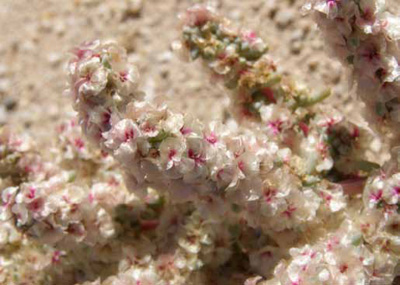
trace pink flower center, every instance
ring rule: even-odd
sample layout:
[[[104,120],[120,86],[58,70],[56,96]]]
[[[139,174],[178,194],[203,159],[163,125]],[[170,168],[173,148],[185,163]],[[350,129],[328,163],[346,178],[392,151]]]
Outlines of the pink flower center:
[[[371,8],[367,7],[369,8],[366,8],[362,14],[362,18],[366,21],[369,22],[373,22],[375,17],[374,18],[374,14]]]
[[[360,132],[358,128],[356,126],[353,130],[352,137],[354,138],[358,138],[360,136]]]
[[[128,77],[128,73],[127,71],[123,71],[119,73],[121,82],[123,82],[127,81]]]
[[[184,135],[189,134],[193,131],[189,128],[184,126],[180,129],[180,132]]]
[[[345,273],[347,271],[348,267],[348,265],[346,264],[342,264],[339,268],[339,269],[341,273]]]
[[[90,203],[93,203],[94,201],[94,197],[93,193],[89,193],[88,198]]]
[[[146,133],[153,132],[157,129],[156,128],[148,123],[147,121],[142,127],[141,129]]]
[[[32,199],[34,199],[35,198],[36,190],[35,188],[31,187],[30,186],[29,191],[27,195],[27,198]]]
[[[205,137],[206,141],[210,143],[210,144],[214,144],[218,141],[216,136],[214,132],[211,132],[211,134]]]
[[[277,190],[275,189],[268,189],[264,194],[264,199],[266,203],[271,203],[277,192]]]
[[[44,204],[42,199],[37,199],[35,200],[31,203],[30,203],[28,207],[31,211],[36,212],[37,212],[42,208],[43,204]]]
[[[249,43],[253,43],[257,38],[257,36],[255,32],[253,31],[249,31],[251,32],[247,32],[243,34],[244,41],[245,40],[249,42]]]
[[[282,130],[282,126],[283,122],[282,121],[278,119],[279,120],[271,121],[269,122],[268,125],[271,129],[274,135],[275,135],[279,134]]]
[[[327,0],[328,8],[331,9],[337,5],[336,0]]]
[[[282,213],[289,218],[291,218],[293,213],[296,211],[296,207],[292,206],[294,205],[289,205],[287,209],[288,210],[286,210]]]
[[[383,195],[383,190],[381,189],[376,192],[378,193],[371,193],[370,196],[370,200],[372,200],[374,202],[378,202],[380,199],[381,201],[381,199]]]
[[[168,154],[168,159],[171,160],[172,160],[172,159],[177,153],[178,152],[174,149],[171,149]]]
[[[85,144],[84,145],[84,141],[80,138],[76,138],[74,141],[74,144],[77,149],[81,150],[83,149]]]
[[[103,117],[102,124],[106,126],[110,125],[111,115],[111,114],[110,110],[106,110],[108,111],[103,113]]]
[[[129,129],[125,130],[124,136],[124,140],[125,142],[129,141],[134,138],[134,130],[131,128],[127,128]]]
[[[196,152],[192,149],[189,149],[188,152],[188,157],[194,160],[197,165],[199,164],[203,164],[205,161],[204,157],[202,157],[202,155],[198,153],[194,153]]]
[[[240,169],[243,173],[245,169],[245,163],[243,161],[239,161],[238,166],[239,170]]]
[[[54,252],[52,258],[52,263],[58,263],[60,259],[60,254],[61,256],[60,250],[59,252],[58,250]]]

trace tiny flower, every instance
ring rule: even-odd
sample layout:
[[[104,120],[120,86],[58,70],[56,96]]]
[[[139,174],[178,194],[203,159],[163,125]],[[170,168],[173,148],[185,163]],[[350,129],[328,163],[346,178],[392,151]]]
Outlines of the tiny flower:
[[[171,168],[177,164],[181,161],[182,154],[183,154],[186,148],[186,147],[183,140],[179,138],[176,138],[170,137],[166,139],[160,144],[159,152],[160,150],[160,155],[161,163],[166,165],[167,170]]]

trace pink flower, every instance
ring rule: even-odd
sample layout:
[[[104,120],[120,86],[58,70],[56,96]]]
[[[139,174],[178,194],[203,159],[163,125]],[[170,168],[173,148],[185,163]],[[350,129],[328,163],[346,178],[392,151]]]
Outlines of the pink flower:
[[[278,119],[279,120],[271,121],[269,122],[268,125],[272,131],[273,134],[275,135],[279,134],[282,130],[282,126],[283,122],[282,121]]]
[[[371,193],[369,198],[370,198],[371,201],[375,203],[376,203],[380,200],[382,199],[383,194],[383,190],[381,189],[376,192],[378,193]]]
[[[188,157],[194,160],[196,164],[197,165],[205,163],[206,160],[205,160],[204,156],[200,153],[195,153],[197,152],[193,149],[189,149],[188,152]]]
[[[212,131],[209,135],[205,136],[206,141],[210,143],[211,144],[215,144],[218,140],[216,134],[213,132]]]
[[[297,208],[292,205],[288,205],[287,209],[284,212],[283,210],[283,215],[288,216],[286,217],[291,218],[293,213],[295,212]]]
[[[250,44],[255,42],[257,39],[257,34],[253,31],[248,31],[244,32],[242,36],[244,40],[250,43]]]

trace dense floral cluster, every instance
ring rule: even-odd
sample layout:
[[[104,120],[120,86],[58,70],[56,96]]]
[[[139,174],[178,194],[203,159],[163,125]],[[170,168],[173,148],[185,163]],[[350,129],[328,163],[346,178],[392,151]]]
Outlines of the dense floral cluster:
[[[158,106],[142,99],[143,95],[136,88],[136,76],[126,63],[126,54],[111,43],[93,42],[77,53],[77,58],[71,62],[71,95],[75,100],[75,108],[79,113],[84,132],[106,152],[120,162],[126,173],[126,184],[136,195],[143,196],[148,186],[166,192],[177,203],[191,200],[207,216],[232,221],[244,219],[246,223],[255,228],[261,227],[265,232],[279,232],[290,229],[294,235],[306,227],[321,223],[324,216],[338,212],[343,209],[346,203],[340,187],[336,187],[312,168],[318,167],[318,157],[310,169],[304,167],[305,162],[288,148],[282,148],[266,134],[239,128],[233,130],[213,122],[208,127],[189,117],[173,113],[164,106]],[[325,213],[317,219],[317,210]],[[126,107],[123,102],[131,101]]]
[[[357,94],[366,104],[368,108],[367,117],[381,130],[385,130],[387,124],[396,135],[399,131],[395,131],[400,121],[399,98],[400,69],[399,64],[400,18],[385,11],[385,1],[351,0],[343,0],[321,1],[317,0],[309,4],[308,8],[313,9],[317,21],[332,52],[346,65],[351,66],[352,73],[357,85]]]
[[[253,31],[236,28],[226,19],[219,15],[211,9],[198,6],[191,9],[183,16],[183,27],[182,46],[186,48],[187,52],[192,60],[201,58],[215,79],[220,79],[230,91],[234,117],[243,124],[266,134],[270,140],[277,142],[282,148],[290,148],[292,153],[300,157],[303,162],[299,168],[307,173],[327,173],[332,169],[345,175],[361,176],[361,171],[374,166],[365,161],[364,155],[371,143],[373,137],[366,129],[346,120],[338,111],[326,106],[320,107],[319,103],[330,95],[329,90],[313,96],[308,89],[284,76],[279,71],[273,60],[268,56],[266,45]]]
[[[338,111],[318,104],[329,95],[328,91],[316,95],[280,74],[278,67],[267,53],[267,45],[252,31],[236,28],[227,20],[208,7],[194,6],[182,16],[181,50],[193,60],[200,58],[215,79],[223,82],[230,94],[232,114],[237,123],[227,125],[217,122],[205,124],[190,116],[173,112],[165,105],[158,104],[141,91],[138,71],[129,63],[126,51],[113,42],[87,42],[76,48],[68,65],[69,83],[68,92],[79,119],[70,119],[56,127],[57,138],[47,157],[37,150],[30,139],[12,133],[6,128],[0,131],[0,176],[1,180],[0,233],[0,284],[81,284],[90,285],[255,284],[278,285],[331,284],[390,284],[396,276],[400,253],[400,177],[397,156],[382,167],[368,159],[374,134],[368,129],[348,120]],[[398,18],[383,12],[382,1],[312,1],[307,7],[313,9],[329,43],[341,59],[351,65],[360,97],[378,113],[377,125],[394,127],[397,120],[397,41],[399,37]]]
[[[106,284],[111,281],[130,282],[153,280],[167,284],[188,284],[190,279],[203,278],[200,274],[193,277],[191,273],[206,265],[214,267],[227,261],[232,256],[230,226],[202,218],[199,212],[190,205],[173,206],[168,200],[150,188],[144,200],[140,200],[127,192],[112,161],[103,162],[101,167],[91,167],[98,172],[94,176],[97,181],[88,182],[87,173],[88,167],[78,167],[72,172],[64,161],[54,164],[44,162],[39,158],[30,164],[36,170],[14,183],[14,174],[19,173],[18,178],[27,173],[21,164],[37,153],[28,139],[10,134],[7,130],[3,130],[1,147],[8,150],[7,155],[0,161],[10,172],[2,174],[1,236],[2,268],[0,276],[2,284],[69,284],[111,275],[115,272],[122,272],[106,280]],[[83,154],[74,156],[75,163],[94,165],[99,158],[98,152],[89,146]],[[66,146],[58,142],[55,157],[70,160]],[[70,126],[68,133],[79,127],[71,121],[61,124],[62,133],[67,130],[65,126]],[[139,273],[138,263],[143,267],[144,274]],[[27,260],[33,262],[22,265]],[[59,141],[67,139],[60,136]],[[43,168],[46,164],[52,167]],[[153,256],[158,257],[153,262]]]

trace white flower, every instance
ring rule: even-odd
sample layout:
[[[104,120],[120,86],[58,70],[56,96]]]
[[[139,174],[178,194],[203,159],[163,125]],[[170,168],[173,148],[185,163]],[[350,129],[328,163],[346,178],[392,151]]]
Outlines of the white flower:
[[[78,91],[84,95],[88,95],[92,96],[97,95],[102,91],[103,91],[107,84],[107,79],[108,73],[106,69],[102,64],[99,57],[92,57],[91,59],[82,62],[78,67],[78,73],[82,83],[81,84]]]
[[[170,137],[169,137],[167,138],[161,142],[159,149],[160,153],[160,159],[162,164],[166,166],[165,170],[168,170],[177,165],[181,162],[182,155],[186,150],[186,146],[184,140],[180,138]]]
[[[140,131],[136,124],[131,120],[125,119],[120,121],[108,132],[104,134],[105,142],[106,147],[114,150],[119,148],[123,143],[134,143],[139,136],[140,135]]]
[[[160,126],[161,129],[168,133],[176,134],[176,135],[181,133],[181,130],[184,124],[184,119],[182,114],[172,114],[168,116],[167,119],[162,122]]]
[[[315,4],[314,5],[314,9],[318,11],[327,15],[329,19],[333,19],[337,17],[338,15],[338,5],[340,4],[340,0],[321,0],[323,1],[319,1]]]
[[[383,13],[383,17],[381,18],[382,24],[387,34],[390,38],[391,40],[396,41],[400,40],[400,21],[399,17],[386,12],[387,13]]]
[[[292,117],[288,108],[284,108],[279,106],[275,104],[269,104],[271,105],[262,106],[260,109],[260,114],[263,122],[265,122],[270,132],[273,136],[279,135],[280,133],[291,125],[291,117]]]

